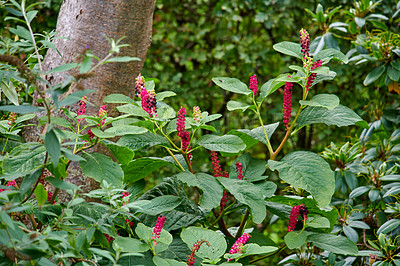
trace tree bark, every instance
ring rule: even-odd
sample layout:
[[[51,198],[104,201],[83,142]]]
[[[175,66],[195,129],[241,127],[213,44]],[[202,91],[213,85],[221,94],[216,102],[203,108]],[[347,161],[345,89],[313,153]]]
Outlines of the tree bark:
[[[101,59],[107,55],[111,46],[105,37],[112,38],[116,40],[126,36],[121,43],[130,45],[122,48],[118,56],[126,56],[139,57],[142,61],[134,61],[127,63],[108,63],[96,69],[94,77],[83,80],[75,89],[95,89],[94,93],[88,95],[88,100],[96,106],[87,105],[87,113],[92,115],[96,114],[105,96],[114,93],[121,93],[131,97],[134,96],[134,85],[135,79],[142,69],[147,52],[151,42],[153,15],[156,0],[63,0],[59,14],[57,24],[57,36],[64,37],[53,41],[58,51],[49,49],[44,59],[43,66],[45,72],[65,63],[76,62],[79,55],[88,45],[92,53]],[[76,163],[71,163],[68,172],[68,180],[77,185],[83,185],[85,193],[98,186],[91,179],[87,180],[82,174],[79,167]],[[45,78],[52,86],[63,81],[64,76],[56,73]],[[39,129],[35,128],[27,131],[27,137],[31,140],[37,139]],[[113,115],[112,106],[107,106],[109,114]],[[76,112],[77,106],[72,108]]]

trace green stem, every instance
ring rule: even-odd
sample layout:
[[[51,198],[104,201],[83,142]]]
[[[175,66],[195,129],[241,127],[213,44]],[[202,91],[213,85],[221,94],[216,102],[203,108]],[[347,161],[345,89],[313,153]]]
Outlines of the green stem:
[[[226,208],[223,211],[217,218],[208,228],[209,229],[213,227],[223,216],[235,203],[236,205],[236,200]]]
[[[154,121],[154,123],[163,136],[169,141],[174,148],[181,151],[181,149],[177,147],[173,141],[163,132],[161,127],[159,126],[157,122]]]
[[[285,249],[286,248],[286,244],[283,245],[283,246],[276,251],[270,254],[262,256],[262,257],[252,260],[249,262],[250,264],[251,265],[256,262],[264,259],[271,256],[279,253]]]
[[[263,123],[259,109],[259,107],[255,101],[253,96],[253,102],[256,108],[256,114],[262,127],[265,137],[267,145],[268,150],[269,150],[270,155],[274,153],[274,151],[271,144],[269,140],[269,138],[266,132],[266,130]]]
[[[11,235],[8,229],[8,227],[5,223],[4,226],[6,230],[10,240],[11,244],[13,248],[15,259],[15,264],[18,265],[18,262],[16,254],[17,254],[17,250],[11,237]]]
[[[181,165],[175,156],[171,151],[169,148],[165,147],[165,148],[172,157],[177,164],[181,169],[183,171],[185,171],[184,167]]]
[[[247,220],[248,218],[250,213],[248,208],[247,208],[244,216],[243,217],[238,230],[235,236],[235,239],[238,239],[242,234],[244,230],[245,224],[246,226]]]

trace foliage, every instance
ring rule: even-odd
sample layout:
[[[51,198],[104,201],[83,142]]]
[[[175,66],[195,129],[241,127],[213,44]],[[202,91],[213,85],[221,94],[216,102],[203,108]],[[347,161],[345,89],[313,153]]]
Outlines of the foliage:
[[[67,76],[63,83],[52,86],[44,81],[39,46],[55,49],[31,30],[30,24],[37,14],[31,5],[10,0],[10,5],[25,19],[15,29],[21,40],[14,44],[30,53],[27,63],[15,56],[19,50],[2,50],[0,57],[2,63],[1,74],[6,80],[7,90],[14,93],[4,93],[13,104],[0,106],[7,119],[0,120],[1,153],[0,230],[0,260],[7,264],[32,265],[76,264],[83,265],[248,265],[262,260],[270,262],[276,254],[281,255],[281,262],[290,265],[343,265],[347,263],[364,263],[367,256],[373,265],[396,265],[400,264],[398,238],[400,230],[399,171],[398,167],[399,135],[397,109],[390,109],[378,120],[368,124],[356,112],[342,104],[340,98],[328,91],[317,93],[317,89],[325,81],[335,80],[337,74],[331,67],[333,60],[342,67],[349,62],[348,57],[334,47],[309,51],[310,36],[302,28],[299,42],[282,41],[270,46],[285,57],[292,57],[285,73],[277,74],[259,87],[256,76],[250,77],[250,83],[222,75],[212,78],[212,82],[233,97],[226,105],[228,110],[250,113],[259,122],[255,127],[231,129],[224,135],[214,123],[225,116],[202,110],[202,101],[189,112],[183,106],[177,110],[170,104],[173,91],[157,91],[155,81],[139,75],[135,85],[136,95],[134,99],[120,94],[111,94],[104,98],[104,103],[115,106],[121,115],[114,117],[108,116],[106,105],[102,105],[96,114],[85,113],[92,91],[87,89],[70,93],[99,66],[112,62],[127,62],[138,58],[116,56],[124,44],[110,38],[110,53],[101,59],[86,49],[78,62],[58,66],[49,71]],[[303,129],[315,124],[360,128],[358,139],[344,144],[333,144],[320,155],[311,151],[295,149],[287,143]],[[77,162],[84,175],[99,182],[100,189],[84,192],[84,188],[68,182],[69,166]],[[284,114],[277,119],[268,112],[283,85]],[[27,141],[21,133],[25,127],[32,124],[43,130],[38,142]],[[289,225],[276,243],[267,236],[268,229],[288,221]],[[337,11],[329,10],[326,15],[319,5],[314,15],[318,23],[330,23]],[[163,177],[156,186],[146,180],[149,175],[166,168],[173,174]],[[21,95],[37,93],[41,101],[22,104]],[[116,159],[90,150],[96,145],[105,145]],[[201,155],[212,158],[207,166],[195,162]],[[231,14],[251,4],[250,0],[232,8]],[[358,8],[369,11],[373,8],[363,1]],[[384,64],[396,62],[393,54]],[[258,12],[258,20],[268,20]],[[71,199],[61,198],[61,190]],[[382,60],[377,52],[370,56]],[[19,87],[25,94],[12,90]],[[290,152],[282,152],[285,145]],[[80,106],[75,113],[73,106]],[[230,50],[222,46],[221,51]]]

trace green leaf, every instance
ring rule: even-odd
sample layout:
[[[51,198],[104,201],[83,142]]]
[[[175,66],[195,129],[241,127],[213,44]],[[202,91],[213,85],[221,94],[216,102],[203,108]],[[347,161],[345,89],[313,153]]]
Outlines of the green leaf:
[[[157,254],[164,251],[168,249],[168,247],[172,242],[173,238],[171,234],[163,228],[160,234],[158,239],[157,237],[157,243],[154,247]],[[139,238],[149,244],[153,243],[152,235],[153,237],[153,228],[148,227],[145,225],[141,223],[139,223],[136,228],[135,231]]]
[[[205,148],[209,150],[216,151],[231,153],[238,153],[246,148],[246,146],[242,140],[238,137],[233,135],[229,135],[219,136],[208,134],[209,135],[204,135],[200,138],[198,140],[196,144]]]
[[[116,136],[132,135],[137,134],[142,134],[148,131],[147,129],[142,127],[131,125],[118,125],[114,126],[105,130],[104,133],[107,133],[112,134]]]
[[[127,237],[123,237],[119,236],[113,241],[113,246],[114,250],[120,250],[123,252],[133,252],[131,253],[140,252],[145,252],[150,249],[149,245],[137,239]]]
[[[166,212],[173,210],[178,206],[181,204],[181,200],[179,197],[171,195],[163,195],[165,196],[160,196],[153,199],[147,204],[144,205],[140,207],[140,209],[136,212],[144,213],[150,215],[157,215],[161,213]]]
[[[45,136],[45,145],[46,149],[50,156],[51,160],[56,167],[58,165],[59,159],[61,155],[60,144],[58,138],[53,129],[52,129],[46,133]]]
[[[98,181],[101,186],[103,180],[107,181],[109,185],[110,184],[117,188],[121,188],[124,174],[121,168],[117,163],[113,162],[111,158],[105,155],[98,153],[86,153],[86,152],[81,155],[87,161],[80,161],[79,164],[84,174]]]
[[[104,130],[104,133],[101,129],[93,127],[94,128],[91,128],[92,133],[97,137],[101,139],[112,138],[116,136],[115,133],[111,132],[105,132]]]
[[[123,167],[124,175],[124,183],[133,183],[143,178],[157,170],[168,163],[168,162],[165,161],[160,159],[146,158],[139,158],[135,160],[128,163],[127,165]]]
[[[261,246],[255,243],[250,243],[243,246],[243,255],[247,256],[251,255],[255,255],[268,254],[276,251],[279,248],[272,246]]]
[[[389,220],[380,226],[380,227],[376,233],[378,235],[382,233],[383,234],[389,233],[390,232],[397,228],[399,225],[400,227],[400,219],[393,219]]]
[[[119,56],[121,57],[115,57],[111,58],[104,62],[104,63],[117,62],[125,62],[136,61],[140,61],[141,59],[137,57],[123,56]]]
[[[81,64],[80,65],[80,73],[85,73],[89,71],[91,67],[91,59],[93,59],[89,56],[85,56],[85,57]]]
[[[335,108],[339,105],[340,101],[338,96],[331,94],[319,94],[314,96],[309,100],[305,100],[307,101],[301,100],[299,101],[301,105],[304,105],[318,107],[323,107],[329,110],[331,110]]]
[[[284,240],[286,244],[289,249],[295,249],[301,247],[305,242],[307,238],[307,234],[304,231],[299,233],[294,231],[290,232],[289,232],[285,235]]]
[[[58,106],[66,106],[74,104],[81,100],[84,96],[90,93],[95,92],[95,90],[90,89],[86,89],[84,90],[78,91],[71,94],[66,97],[60,102],[59,101]]]
[[[195,175],[187,171],[177,174],[176,176],[179,180],[185,183],[190,186],[194,186],[200,188],[203,192],[202,196],[201,196],[199,205],[203,208],[209,210],[219,206],[223,193],[223,189],[219,182],[213,176],[203,173],[199,173]]]
[[[152,259],[155,265],[158,266],[186,266],[187,264],[183,262],[178,261],[170,259],[164,259],[159,256],[155,255]]]
[[[38,184],[34,191],[36,198],[38,206],[42,206],[46,203],[47,199],[47,192],[43,185],[42,184]]]
[[[149,114],[144,110],[140,107],[132,104],[124,104],[126,105],[118,106],[116,109],[120,112],[129,114],[135,116],[148,118],[149,116]]]
[[[261,223],[264,219],[266,215],[266,209],[263,195],[265,193],[262,188],[255,185],[245,180],[233,179],[221,177],[217,177],[218,181],[240,202],[250,207],[251,209],[252,218],[254,223]]]
[[[74,190],[82,190],[79,187],[71,183],[58,179],[54,177],[50,177],[46,178],[46,181],[50,182],[51,184],[60,189],[67,190],[69,189]]]
[[[247,87],[247,85],[246,84],[239,80],[235,78],[223,77],[215,77],[211,79],[215,84],[225,90],[241,94],[248,95],[253,92]]]
[[[189,248],[192,248],[194,244],[198,241],[203,239],[207,241],[211,245],[209,246],[205,243],[201,245],[200,249],[196,252],[196,256],[213,261],[217,261],[225,252],[227,248],[227,244],[224,237],[220,234],[212,230],[207,229],[199,227],[189,227],[183,229],[180,235],[182,240],[187,244]]]
[[[251,105],[249,105],[245,103],[240,102],[231,100],[227,103],[227,107],[228,111],[239,110],[241,110],[243,112],[247,110]]]
[[[156,98],[157,102],[162,101],[166,98],[169,97],[175,96],[176,94],[175,92],[169,91],[163,91],[158,93],[157,92]]]
[[[134,156],[134,152],[128,148],[127,147],[116,144],[108,140],[103,140],[102,142],[106,145],[108,149],[110,149],[113,154],[119,163],[125,165],[127,164],[132,160]]]
[[[388,66],[387,71],[387,75],[388,73],[389,78],[395,81],[398,81],[400,76],[400,72],[398,70],[391,66]]]
[[[330,203],[335,187],[335,182],[334,173],[327,162],[315,153],[303,151],[299,151],[288,154],[280,161],[269,160],[268,164],[271,170],[277,170],[281,179],[297,188],[305,189],[307,191],[311,194],[321,208],[325,207]]]
[[[231,164],[230,169],[230,177],[236,177],[237,173],[235,163],[239,161],[242,165],[243,171],[243,178],[250,181],[253,181],[253,179],[260,177],[266,172],[267,167],[265,162],[266,161],[261,159],[251,158],[249,153],[244,153],[246,154],[242,154]]]
[[[330,228],[330,224],[329,220],[325,217],[324,217],[317,215],[316,216],[310,217],[306,220],[306,224],[308,227],[317,228]]]
[[[45,147],[38,143],[26,143],[28,144],[23,144],[13,149],[9,154],[4,157],[2,166],[3,168],[3,174],[8,173],[28,173],[32,171],[38,167],[43,163],[45,156]]]
[[[369,73],[368,74],[363,82],[364,86],[368,86],[369,85],[379,78],[385,71],[385,66],[383,65],[378,66],[380,67],[375,68]]]
[[[335,59],[344,63],[347,64],[349,61],[346,55],[343,54],[343,53],[336,49],[328,48],[330,49],[325,49],[319,52],[315,55],[314,56],[314,61],[318,60],[322,60],[323,64],[327,64],[330,60]]]
[[[146,132],[146,133],[138,135],[126,135],[121,138],[117,142],[118,145],[125,146],[134,151],[136,151],[142,148],[152,147],[153,146],[161,144],[163,145],[167,145],[169,144],[168,140],[161,136],[150,132]]]
[[[277,51],[287,55],[296,57],[297,58],[302,59],[303,55],[301,51],[301,47],[300,44],[291,42],[283,41],[285,42],[276,43],[278,44],[273,45],[273,49],[274,49]]]
[[[49,74],[54,73],[63,72],[76,68],[80,65],[76,63],[69,63],[67,64],[61,65],[54,68],[48,72],[46,73]]]
[[[349,239],[345,237],[341,236],[337,236],[329,234],[319,233],[314,233],[316,234],[311,234],[307,236],[307,241],[312,243],[316,246],[322,249],[336,254],[349,255],[354,255],[358,254],[358,249],[356,245]]]
[[[18,94],[16,91],[14,84],[11,82],[8,83],[8,84],[3,81],[1,81],[0,84],[0,92],[2,91],[4,94],[13,104],[18,106],[19,105],[18,98]]]
[[[335,125],[339,127],[353,125],[359,121],[363,121],[361,117],[357,115],[354,111],[342,105],[338,105],[337,107],[331,110],[323,107],[316,107],[312,106],[308,107],[302,111],[298,118],[297,123],[297,127],[300,128],[305,125],[319,123],[323,123],[327,125]]]
[[[274,79],[271,79],[262,85],[261,89],[259,90],[261,91],[260,94],[259,99],[260,97],[260,102],[273,93],[279,88],[285,85],[285,83],[284,81],[280,81],[276,80],[280,77],[278,77]]]
[[[4,106],[0,106],[0,111],[12,112],[20,114],[25,114],[37,112],[43,111],[44,109],[29,105],[18,105],[20,106],[12,105],[6,105]]]
[[[241,129],[235,130],[244,133],[253,138],[260,141],[266,145],[267,145],[267,143],[264,132],[262,126],[250,130],[246,129]],[[278,126],[279,126],[279,122],[275,122],[277,123],[265,125],[264,127],[267,135],[269,139],[270,139],[272,135],[275,131]]]
[[[111,95],[107,95],[103,100],[104,103],[122,103],[126,104],[127,103],[134,104],[135,102],[134,100],[127,96],[122,94],[109,94]]]

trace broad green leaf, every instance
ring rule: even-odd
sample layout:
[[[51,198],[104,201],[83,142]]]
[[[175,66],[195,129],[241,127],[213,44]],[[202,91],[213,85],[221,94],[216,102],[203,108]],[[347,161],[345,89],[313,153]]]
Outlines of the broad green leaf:
[[[47,199],[47,192],[43,185],[42,184],[38,184],[34,191],[36,198],[38,206],[42,206],[46,203]]]
[[[71,183],[58,179],[54,177],[49,177],[45,179],[54,186],[60,189],[67,190],[69,189],[74,190],[82,190],[79,187]]]
[[[109,157],[105,155],[98,153],[86,153],[86,152],[81,155],[87,161],[80,161],[79,164],[84,174],[96,180],[102,185],[103,180],[107,181],[109,185],[110,184],[117,188],[121,188],[124,174],[120,166],[116,163]]]
[[[62,72],[70,70],[78,67],[80,65],[76,63],[69,63],[67,64],[61,65],[54,68],[48,72],[46,73],[48,74]]]
[[[123,56],[119,56],[121,57],[115,57],[111,58],[104,62],[104,63],[117,62],[125,62],[136,61],[140,61],[141,59],[137,57]]]
[[[125,166],[123,167],[124,177],[124,183],[133,183],[143,178],[157,170],[163,166],[168,164],[169,163],[164,160],[153,158],[139,158],[135,160],[130,162]]]
[[[182,203],[179,197],[171,195],[163,195],[165,196],[160,196],[153,199],[148,203],[140,207],[140,209],[136,212],[146,213],[144,214],[153,215],[157,215],[163,212],[167,212],[173,210]]]
[[[7,105],[3,106],[0,106],[0,111],[12,112],[20,114],[25,114],[39,112],[44,110],[45,109],[29,105],[18,105],[20,106],[12,105]]]
[[[189,248],[192,248],[194,244],[198,241],[203,239],[207,241],[211,245],[209,246],[205,243],[201,245],[200,249],[196,252],[196,256],[213,261],[217,261],[226,251],[227,245],[225,238],[220,234],[212,230],[207,229],[199,227],[189,227],[184,229],[183,229],[180,235],[182,240],[187,244]]]
[[[341,236],[337,236],[330,234],[318,233],[314,233],[316,234],[311,234],[307,236],[307,241],[312,243],[316,246],[322,249],[336,254],[349,255],[354,255],[358,254],[358,249],[355,243],[354,243],[349,239],[345,237]]]
[[[119,112],[126,113],[131,115],[140,117],[144,117],[148,118],[149,116],[149,114],[144,110],[140,107],[132,104],[124,104],[126,105],[119,106],[116,108]]]
[[[175,230],[192,225],[200,220],[204,219],[207,212],[202,211],[193,201],[189,199],[185,190],[183,183],[179,181],[175,178],[168,177],[163,179],[163,181],[153,188],[149,190],[137,200],[151,200],[157,197],[164,195],[170,195],[179,196],[182,201],[180,205],[173,210],[163,214],[166,218],[166,222],[163,228],[169,231]],[[148,226],[152,226],[156,223],[157,217],[143,214],[137,216],[139,220]]]
[[[84,96],[90,93],[95,92],[95,90],[90,89],[86,89],[84,90],[75,92],[71,94],[66,97],[60,102],[59,101],[58,106],[66,106],[74,104],[81,100]]]
[[[343,225],[343,232],[349,239],[355,243],[359,242],[358,241],[359,236],[358,235],[357,231],[349,226],[345,225]]]
[[[339,127],[353,125],[363,119],[352,110],[342,105],[338,105],[337,107],[331,110],[323,107],[317,107],[311,106],[304,109],[299,116],[297,122],[297,127],[300,128],[305,125],[319,123],[323,123],[327,125],[335,125]]]
[[[255,255],[268,254],[276,251],[279,248],[272,246],[261,246],[255,243],[251,243],[244,245],[243,252],[244,256]]]
[[[280,161],[269,160],[268,164],[271,170],[277,170],[279,173],[279,177],[284,181],[297,188],[303,189],[309,192],[317,202],[318,206],[322,208],[327,206],[330,202],[335,188],[335,182],[334,173],[327,162],[321,157],[315,153],[303,151],[299,151],[288,154]]]
[[[382,233],[383,234],[389,233],[390,232],[397,228],[399,225],[400,227],[400,219],[393,219],[389,220],[380,226],[380,227],[376,233],[378,235]]]
[[[58,138],[53,129],[52,129],[46,133],[45,136],[45,146],[47,151],[50,156],[51,160],[56,167],[58,165],[59,159],[61,155],[60,144]]]
[[[231,153],[238,153],[246,148],[246,146],[242,140],[238,137],[233,135],[229,135],[219,136],[208,134],[209,135],[204,135],[200,138],[198,140],[196,144],[205,148],[209,150],[216,151]]]
[[[262,223],[266,215],[266,209],[263,195],[265,192],[261,190],[261,188],[245,180],[233,179],[221,177],[217,177],[218,181],[240,202],[246,205],[251,208],[252,219],[254,223]]]
[[[219,206],[223,193],[223,189],[220,184],[216,179],[216,178],[210,175],[203,173],[199,173],[195,175],[187,171],[177,174],[176,176],[179,180],[185,183],[190,186],[194,186],[200,188],[203,192],[200,201],[200,207],[210,210],[211,209]]]
[[[263,128],[262,129],[262,126],[250,130],[246,129],[241,129],[235,130],[244,133],[255,139],[260,141],[266,145],[267,145],[267,143]],[[275,122],[277,123],[269,124],[264,126],[265,130],[266,133],[269,139],[270,139],[272,135],[275,131],[278,126],[279,126],[279,122]]]
[[[399,80],[400,74],[399,70],[398,70],[391,66],[388,66],[387,73],[390,79],[395,80],[393,81],[397,81]]]
[[[247,110],[251,105],[249,105],[245,103],[240,102],[232,100],[227,103],[227,107],[228,111],[239,110],[241,110],[243,112]]]
[[[349,195],[349,197],[350,199],[355,198],[363,194],[371,189],[371,187],[367,186],[362,186],[355,188]]]
[[[147,132],[146,133],[138,135],[126,135],[121,138],[117,142],[118,145],[125,146],[134,151],[136,151],[142,148],[152,147],[153,146],[161,144],[163,145],[167,145],[169,144],[168,140],[161,136],[153,133]]]
[[[108,103],[122,103],[126,104],[127,103],[134,104],[135,102],[134,100],[127,96],[122,94],[109,94],[111,95],[107,95],[103,100],[103,102]]]
[[[9,154],[4,157],[2,166],[3,168],[3,173],[28,173],[32,171],[36,168],[40,166],[44,161],[45,155],[45,148],[43,144],[43,146],[39,143],[28,143],[19,146],[13,149],[10,154]]]
[[[80,73],[85,73],[89,71],[91,67],[92,59],[90,56],[85,56],[85,57],[80,65]]]
[[[283,81],[277,81],[278,77],[274,79],[271,79],[262,85],[261,89],[259,90],[261,91],[260,93],[259,100],[260,102],[273,93],[279,88],[283,86],[284,86],[285,82]]]
[[[162,229],[161,234],[160,232],[159,238],[156,239],[157,243],[154,247],[157,254],[164,251],[168,249],[168,247],[172,242],[173,238],[171,234],[167,231],[164,229]],[[153,243],[153,239],[152,239],[154,227],[152,228],[148,227],[145,225],[141,223],[139,223],[136,228],[135,232],[139,237],[141,239],[145,242],[150,245]]]
[[[379,78],[385,71],[385,66],[383,65],[381,65],[376,68],[375,68],[369,73],[368,74],[363,82],[364,86],[368,86],[369,85]]]
[[[91,128],[92,133],[97,137],[102,139],[111,138],[115,137],[116,136],[114,132],[105,132],[104,130],[104,133],[101,129],[93,127],[94,128]]]
[[[322,216],[317,215],[315,216],[310,217],[306,220],[306,224],[308,227],[317,228],[330,228],[330,223],[328,219],[326,217],[322,217]]]
[[[253,179],[260,177],[266,172],[267,167],[265,161],[260,159],[252,158],[249,153],[244,153],[246,154],[242,154],[231,164],[230,169],[230,177],[236,177],[237,173],[235,163],[239,161],[242,165],[243,171],[243,179],[250,180],[248,181],[253,181]]]
[[[175,96],[176,94],[175,92],[169,91],[164,91],[157,93],[156,98],[157,101],[163,101],[165,98]]]
[[[109,133],[114,135],[117,136],[131,135],[138,134],[142,134],[148,131],[147,129],[142,127],[131,125],[118,125],[114,126],[105,130],[104,133]]]
[[[323,107],[329,110],[331,110],[335,108],[339,105],[340,101],[338,96],[331,94],[319,94],[314,96],[309,100],[304,100],[306,101],[301,100],[299,101],[301,105],[304,105],[318,107]]]
[[[16,92],[14,84],[11,82],[8,83],[8,84],[3,81],[1,81],[0,84],[0,92],[2,91],[4,94],[13,104],[18,106],[19,105],[18,98],[18,93]]]
[[[293,232],[289,232],[285,235],[284,240],[286,244],[289,249],[295,249],[301,247],[305,242],[307,238],[307,234],[304,231],[300,233],[299,232],[291,231]]]
[[[15,121],[16,124],[32,119],[37,116],[35,115],[37,114],[26,114],[21,116],[20,117],[19,115]]]
[[[164,259],[159,256],[155,255],[152,259],[155,265],[158,266],[186,266],[187,264],[183,262],[178,261],[170,259]]]
[[[235,78],[223,77],[215,77],[211,79],[215,84],[225,90],[241,94],[249,95],[249,94],[253,92],[248,88],[246,84],[239,80]]]
[[[108,149],[110,149],[113,154],[117,160],[120,164],[125,165],[129,163],[132,160],[134,156],[134,152],[127,147],[116,144],[108,140],[103,140],[102,142],[106,145]]]
[[[114,250],[120,250],[123,252],[145,252],[150,249],[149,245],[137,239],[127,237],[123,237],[119,236],[113,241],[113,246]]]
[[[276,81],[290,82],[293,83],[302,83],[303,79],[302,77],[290,76],[292,75],[285,74],[281,74],[283,75],[279,75],[276,79]]]
[[[273,49],[277,51],[287,55],[296,57],[297,58],[302,59],[303,55],[301,51],[301,47],[300,44],[291,42],[284,41],[273,45]]]
[[[348,60],[347,56],[343,54],[343,53],[336,49],[328,48],[330,49],[325,49],[319,52],[315,55],[314,56],[314,61],[318,60],[322,60],[323,64],[325,64],[329,62],[330,60],[335,59],[344,63],[347,64],[349,60]]]

